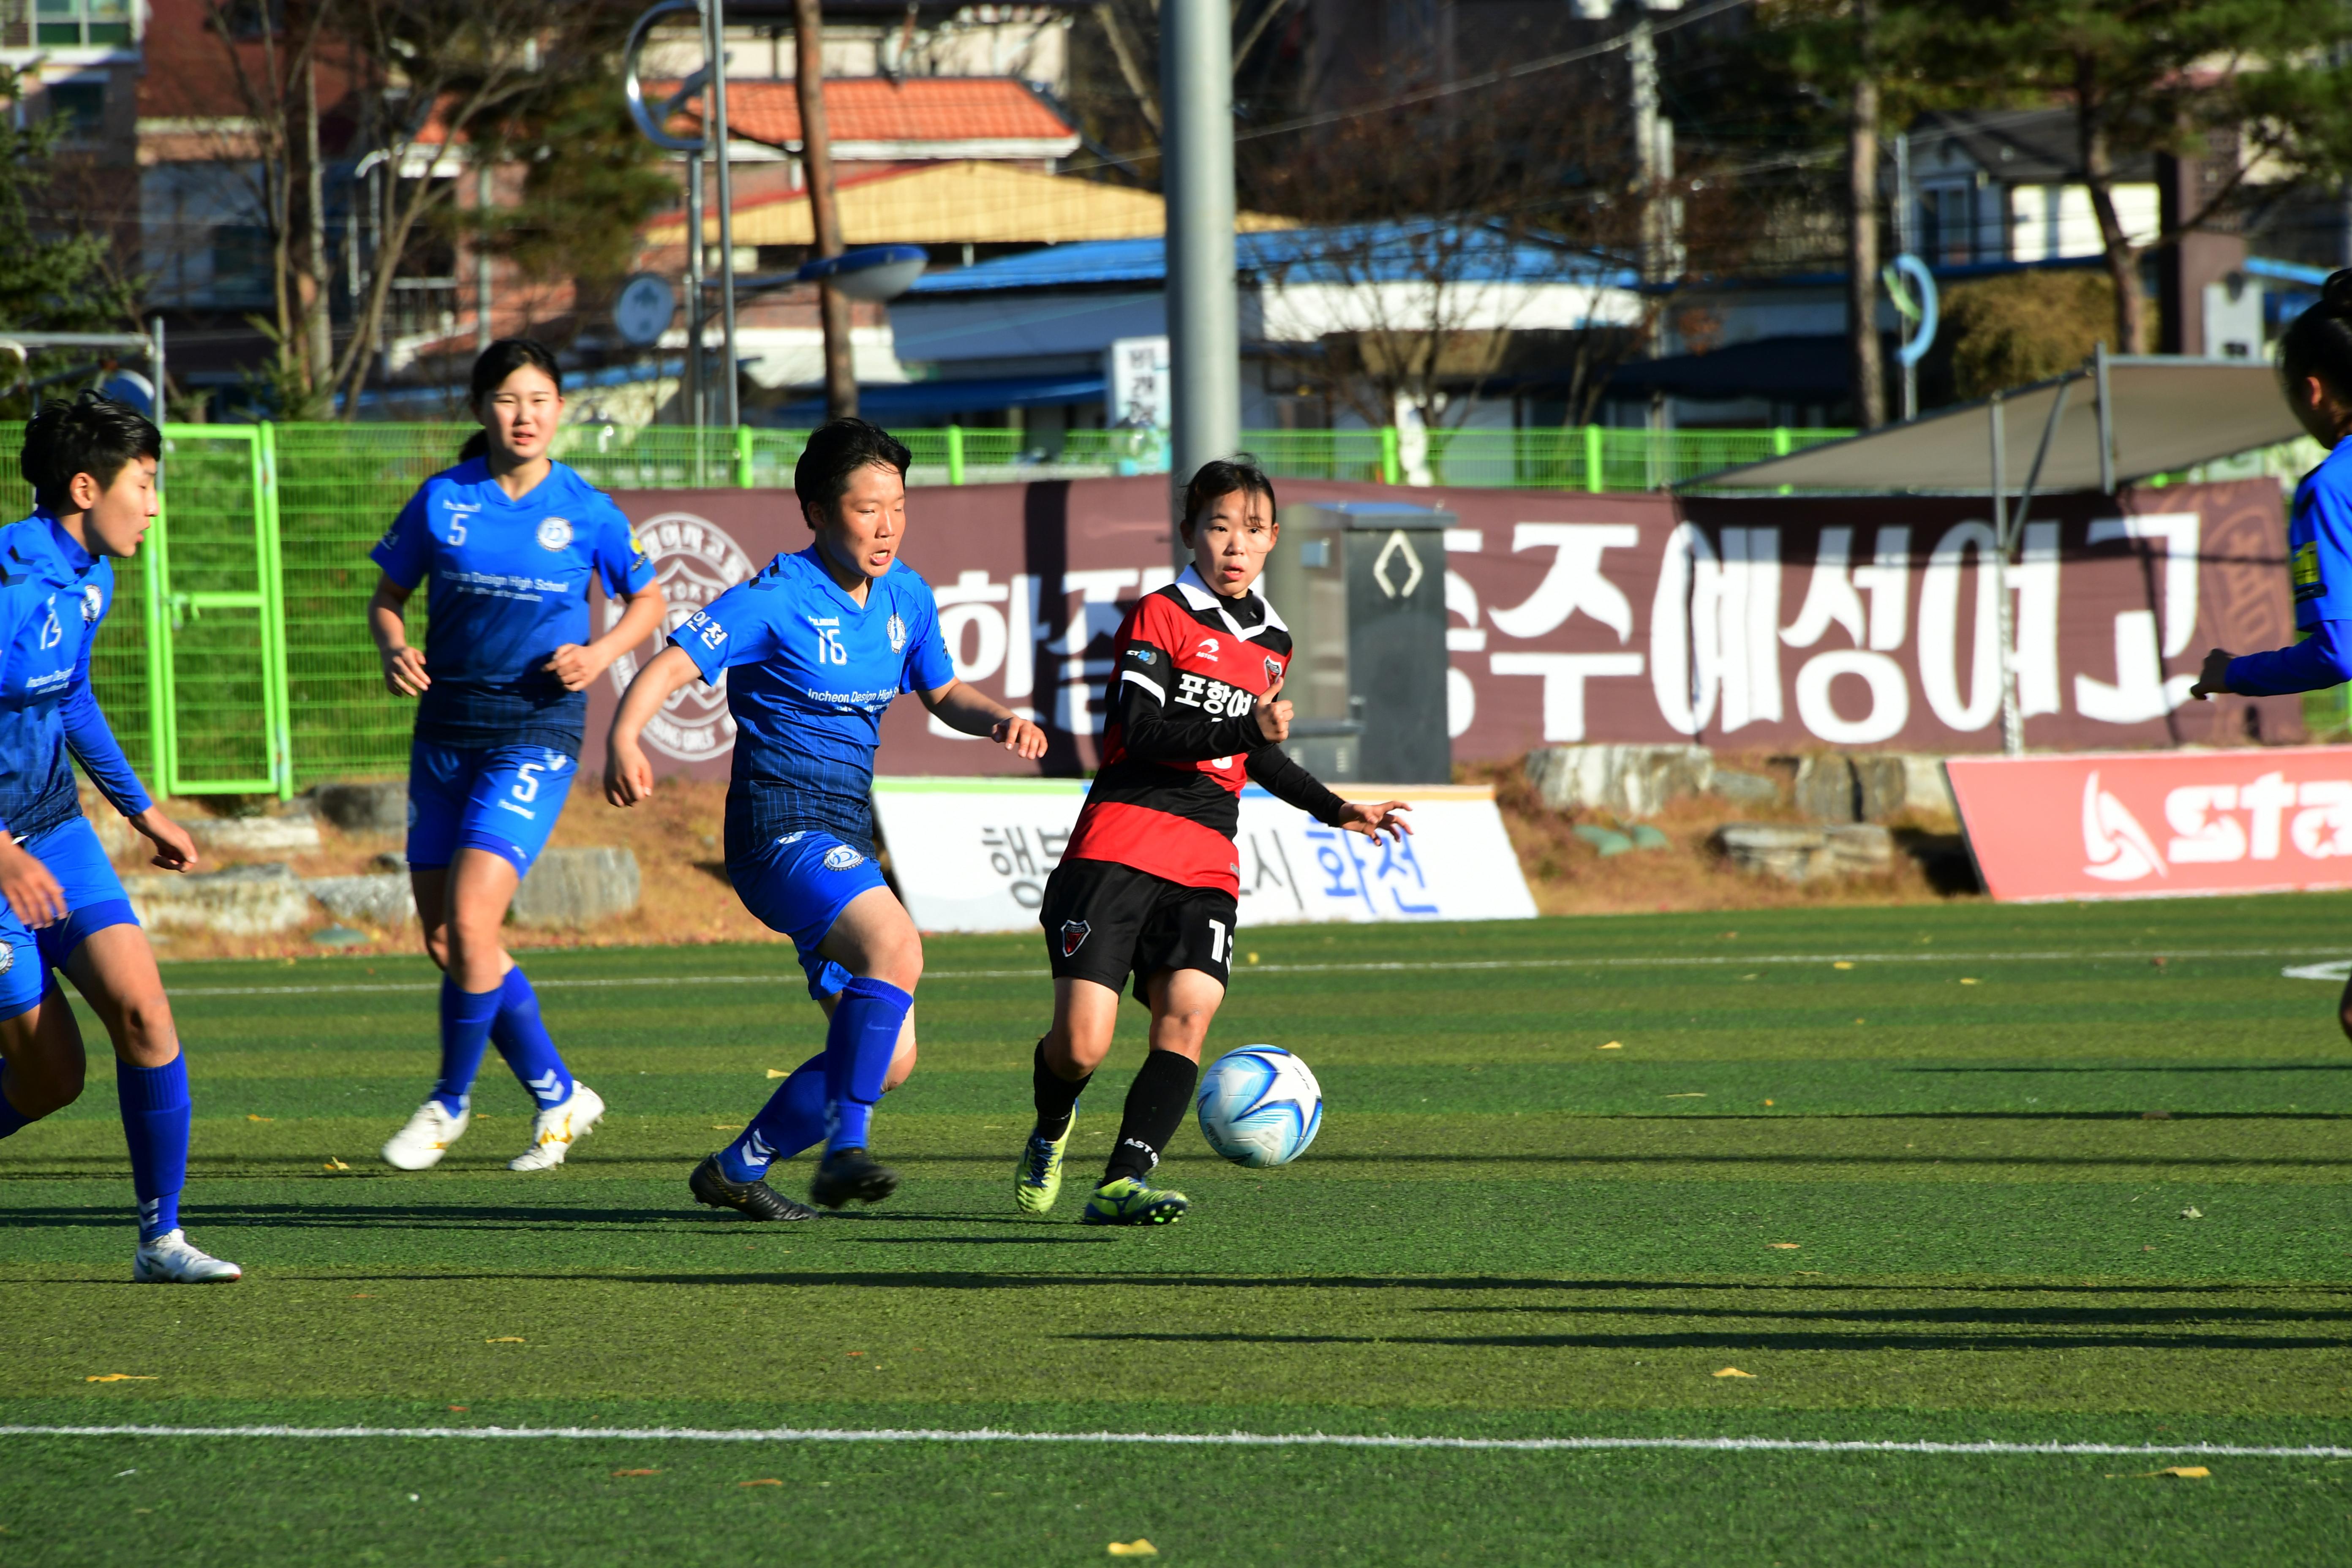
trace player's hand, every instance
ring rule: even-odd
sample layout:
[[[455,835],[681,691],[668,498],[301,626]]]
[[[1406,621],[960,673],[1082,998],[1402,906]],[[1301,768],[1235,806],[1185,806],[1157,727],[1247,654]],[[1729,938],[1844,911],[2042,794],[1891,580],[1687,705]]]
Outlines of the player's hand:
[[[1294,708],[1291,702],[1277,699],[1284,682],[1279,678],[1260,700],[1256,712],[1257,723],[1267,743],[1278,743],[1287,739],[1294,716]]]
[[[1032,721],[1017,715],[1012,715],[996,722],[990,731],[991,739],[1025,760],[1037,760],[1044,756],[1047,749],[1047,739],[1042,728]]]
[[[652,797],[655,786],[652,768],[641,747],[633,740],[625,741],[615,738],[609,741],[604,778],[604,795],[610,805],[625,809]]]
[[[555,676],[567,691],[583,691],[606,667],[608,660],[600,659],[594,652],[579,645],[566,644],[558,648],[543,668]]]
[[[60,884],[46,866],[5,833],[0,833],[0,896],[4,896],[10,910],[28,927],[38,931],[67,918],[69,912]]]
[[[2210,649],[2204,660],[2200,677],[2190,689],[2190,696],[2201,701],[2214,695],[2228,694],[2227,671],[2232,656],[2224,649]]]
[[[1344,805],[1337,826],[1348,831],[1359,833],[1377,840],[1385,836],[1399,842],[1414,830],[1402,814],[1412,810],[1408,802],[1389,801],[1375,804],[1349,802]]]
[[[158,868],[173,871],[184,871],[197,863],[199,857],[196,845],[188,832],[152,806],[130,819],[131,826],[152,843],[155,852],[151,862]]]
[[[431,681],[425,671],[425,662],[423,651],[410,645],[381,654],[384,679],[388,689],[397,696],[420,697],[430,687]]]

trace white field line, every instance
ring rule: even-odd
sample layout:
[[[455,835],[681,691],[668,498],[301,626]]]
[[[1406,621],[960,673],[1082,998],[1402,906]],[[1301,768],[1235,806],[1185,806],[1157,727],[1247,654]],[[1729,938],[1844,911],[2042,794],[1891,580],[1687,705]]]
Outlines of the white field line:
[[[716,1443],[926,1443],[1277,1447],[1302,1447],[1378,1449],[1549,1451],[1674,1450],[1720,1452],[1870,1453],[1973,1456],[2293,1458],[2352,1458],[2352,1447],[2201,1444],[2136,1445],[2062,1442],[1834,1440],[1753,1437],[1611,1437],[1497,1438],[1329,1434],[1027,1432],[990,1429],[691,1428],[296,1426],[84,1426],[0,1424],[0,1436],[167,1437],[349,1439],[584,1440]]]
[[[1851,963],[2110,962],[2114,961],[2264,959],[2342,953],[2342,946],[2234,950],[1837,952],[1796,954],[1603,957],[1476,961],[1414,961],[1248,964],[1236,969],[1235,973],[1391,973],[1701,967]],[[772,974],[675,975],[591,979],[534,978],[536,989],[596,989],[743,984],[806,984],[799,973],[780,972]],[[437,992],[438,982],[266,986],[169,986],[173,997],[345,994]],[[925,981],[1045,977],[1050,971],[1041,968],[926,971]]]

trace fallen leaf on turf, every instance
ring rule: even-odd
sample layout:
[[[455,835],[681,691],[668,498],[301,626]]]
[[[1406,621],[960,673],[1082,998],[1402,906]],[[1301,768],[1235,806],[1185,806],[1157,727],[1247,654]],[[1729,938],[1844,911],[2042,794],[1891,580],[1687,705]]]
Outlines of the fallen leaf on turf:
[[[1259,954],[1254,951],[1245,954],[1245,962],[1252,964],[1260,963]]]
[[[1769,1098],[1763,1100],[1763,1104],[1767,1107],[1772,1107],[1775,1103],[1773,1100]]]
[[[1801,1244],[1787,1243],[1773,1243],[1768,1245],[1776,1249],[1799,1249]]]
[[[348,1170],[352,1168],[349,1164],[338,1159],[331,1159],[323,1164],[322,1169],[329,1170]]]
[[[1842,970],[1851,970],[1855,966],[1851,961],[1835,961],[1832,964],[1833,969]]]
[[[1974,985],[1979,983],[1977,979],[1973,978],[1963,977],[1958,983],[1966,985]]]
[[[361,1300],[378,1299],[373,1293],[358,1293],[353,1295],[349,1299]]]
[[[866,1352],[860,1351],[853,1351],[845,1353],[851,1357],[863,1357]]]
[[[738,1483],[739,1487],[781,1487],[784,1484],[779,1479],[765,1478],[741,1481]]]
[[[262,1116],[256,1114],[248,1113],[247,1120],[252,1122],[265,1122],[275,1121],[275,1118]]]
[[[790,1076],[788,1071],[770,1068],[766,1072],[766,1079],[785,1079]]]
[[[2148,1479],[2168,1477],[2178,1479],[2210,1479],[2210,1468],[2200,1466],[2176,1466],[2148,1472],[2109,1474],[2104,1479]]]
[[[1706,1098],[1705,1091],[1688,1091],[1686,1092],[1670,1093],[1664,1096],[1664,1098]]]
[[[508,1336],[486,1339],[485,1343],[523,1343],[527,1342],[523,1337]]]
[[[1818,1270],[1796,1270],[1796,1274],[1801,1276],[1821,1276],[1824,1271]]]
[[[1604,1044],[1595,1048],[1605,1050],[1624,1048],[1621,1042],[1612,1041]]]
[[[111,1373],[87,1376],[86,1382],[97,1384],[108,1384],[127,1381],[157,1381],[160,1374],[127,1374]]]
[[[1753,1379],[1756,1375],[1734,1367],[1727,1366],[1710,1374],[1717,1378],[1734,1378]]]
[[[469,1406],[453,1405],[446,1407],[449,1411],[459,1413],[469,1413]]]
[[[2196,1219],[2203,1217],[2201,1211],[2193,1206],[2184,1208],[2181,1212],[2181,1217],[2188,1219]]]
[[[655,1476],[662,1472],[657,1468],[624,1468],[612,1472],[613,1477],[617,1478]]]
[[[1126,1557],[1158,1556],[1158,1550],[1147,1539],[1139,1538],[1132,1542],[1114,1542],[1108,1543],[1107,1551],[1109,1555]]]
[[[709,1124],[709,1128],[714,1131],[737,1131],[735,1124]]]

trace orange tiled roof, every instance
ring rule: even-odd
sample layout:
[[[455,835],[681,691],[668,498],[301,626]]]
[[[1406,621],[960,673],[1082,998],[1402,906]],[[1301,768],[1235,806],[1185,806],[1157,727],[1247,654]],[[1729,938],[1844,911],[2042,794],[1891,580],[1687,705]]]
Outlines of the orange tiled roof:
[[[829,132],[835,142],[946,142],[988,141],[1071,141],[1073,129],[1023,83],[1011,78],[907,78],[895,84],[880,77],[827,79],[824,90]],[[799,142],[802,132],[793,82],[730,79],[728,86],[730,128],[735,136],[776,146]],[[647,84],[648,98],[665,98],[677,88],[676,82]],[[691,107],[679,117],[690,126],[699,120]]]

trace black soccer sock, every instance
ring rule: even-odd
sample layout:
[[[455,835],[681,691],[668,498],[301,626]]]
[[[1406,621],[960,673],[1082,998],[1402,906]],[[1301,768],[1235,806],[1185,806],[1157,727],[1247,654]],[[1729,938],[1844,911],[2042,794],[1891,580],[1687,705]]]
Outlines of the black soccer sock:
[[[1197,1082],[1199,1064],[1173,1051],[1151,1049],[1133,1080],[1125,1105],[1121,1127],[1104,1175],[1105,1183],[1126,1177],[1143,1179],[1156,1166],[1181,1124]]]
[[[1033,1068],[1033,1095],[1037,1113],[1037,1133],[1049,1141],[1057,1140],[1066,1131],[1076,1102],[1092,1075],[1074,1080],[1065,1080],[1052,1071],[1045,1058],[1043,1037],[1037,1044]]]

